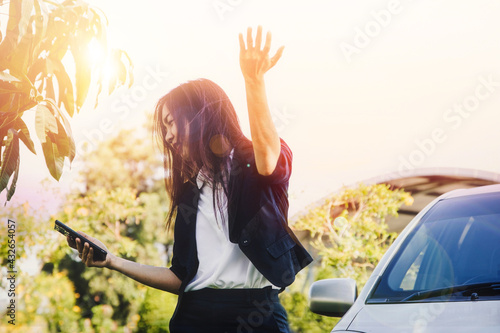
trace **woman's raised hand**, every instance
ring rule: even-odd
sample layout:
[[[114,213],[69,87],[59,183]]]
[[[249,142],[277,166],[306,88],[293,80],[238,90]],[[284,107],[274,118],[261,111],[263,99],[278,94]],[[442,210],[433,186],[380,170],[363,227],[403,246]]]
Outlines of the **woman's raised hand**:
[[[262,79],[265,73],[275,65],[281,57],[283,52],[284,46],[281,46],[273,57],[269,58],[269,53],[271,45],[271,33],[267,32],[264,46],[261,50],[262,38],[262,27],[258,25],[255,41],[253,41],[252,34],[252,28],[247,28],[247,37],[246,46],[242,33],[239,34],[240,52],[240,66],[245,80],[250,80],[250,81]]]

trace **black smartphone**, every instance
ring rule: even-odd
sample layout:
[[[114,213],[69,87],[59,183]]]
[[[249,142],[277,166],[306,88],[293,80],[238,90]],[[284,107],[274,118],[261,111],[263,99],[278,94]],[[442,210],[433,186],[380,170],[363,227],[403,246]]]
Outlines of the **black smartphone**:
[[[87,243],[93,248],[93,261],[102,261],[106,259],[107,252],[103,249],[89,240],[82,236],[66,225],[58,220],[55,220],[55,224],[54,229],[58,231],[65,236],[69,236],[73,240],[79,238],[82,242]]]

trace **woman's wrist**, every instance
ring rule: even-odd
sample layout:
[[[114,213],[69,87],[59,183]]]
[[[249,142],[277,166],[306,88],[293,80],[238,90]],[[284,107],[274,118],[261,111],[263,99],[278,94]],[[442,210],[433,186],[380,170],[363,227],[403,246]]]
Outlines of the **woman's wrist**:
[[[254,76],[252,77],[248,76],[244,76],[245,85],[249,87],[255,88],[256,87],[264,87],[265,85],[264,78],[263,74],[262,76]]]
[[[118,264],[118,262],[120,258],[111,253],[108,253],[109,258],[106,267],[109,269],[113,270],[117,270]]]

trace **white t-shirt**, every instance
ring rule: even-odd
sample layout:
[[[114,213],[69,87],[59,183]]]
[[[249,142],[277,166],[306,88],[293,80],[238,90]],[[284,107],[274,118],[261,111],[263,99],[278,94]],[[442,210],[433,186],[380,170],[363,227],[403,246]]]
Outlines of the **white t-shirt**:
[[[185,291],[198,290],[204,288],[226,289],[243,288],[263,288],[267,286],[273,286],[255,267],[236,244],[229,242],[227,203],[227,198],[221,186],[217,190],[223,205],[223,217],[216,204],[214,211],[212,184],[204,176],[201,170],[197,178],[197,184],[200,191],[196,223],[196,240],[199,265],[197,273],[191,282],[186,286]]]

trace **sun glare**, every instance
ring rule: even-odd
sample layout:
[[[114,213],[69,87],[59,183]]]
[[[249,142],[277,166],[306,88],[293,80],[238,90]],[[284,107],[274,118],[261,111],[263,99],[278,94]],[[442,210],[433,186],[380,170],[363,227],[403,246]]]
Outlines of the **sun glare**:
[[[97,65],[102,63],[106,60],[107,56],[107,54],[106,50],[100,42],[95,39],[92,39],[88,45],[88,49],[89,59],[92,64],[93,65]]]
[[[108,82],[114,77],[118,76],[118,71],[116,63],[111,59],[108,57],[103,65],[102,72],[102,77],[103,81]]]
[[[107,50],[98,40],[94,39],[88,44],[89,59],[90,63],[93,68],[97,68],[101,75],[101,84],[106,87],[112,80],[118,76],[118,68],[115,60],[112,56],[112,53]]]

